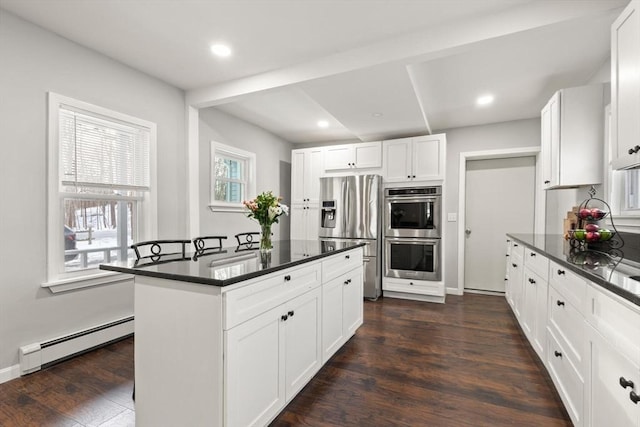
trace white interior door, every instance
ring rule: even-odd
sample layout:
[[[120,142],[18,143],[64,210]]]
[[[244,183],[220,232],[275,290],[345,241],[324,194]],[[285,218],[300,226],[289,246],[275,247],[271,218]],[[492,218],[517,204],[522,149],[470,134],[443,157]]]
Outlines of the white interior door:
[[[465,262],[464,289],[500,292],[505,292],[504,277],[505,233],[533,233],[534,227],[535,175],[535,156],[526,156],[500,159],[468,160],[466,164],[465,221]]]

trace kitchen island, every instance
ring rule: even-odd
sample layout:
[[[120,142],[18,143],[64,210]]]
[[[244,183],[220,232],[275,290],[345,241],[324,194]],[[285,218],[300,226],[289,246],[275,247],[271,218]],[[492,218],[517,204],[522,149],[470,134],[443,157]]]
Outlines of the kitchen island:
[[[137,426],[267,426],[337,350],[351,337],[362,323],[363,295],[363,245],[344,242],[295,241],[277,241],[268,259],[263,259],[258,251],[232,247],[195,257],[176,255],[155,258],[150,262],[133,261],[103,265],[101,269],[135,274],[135,377]]]

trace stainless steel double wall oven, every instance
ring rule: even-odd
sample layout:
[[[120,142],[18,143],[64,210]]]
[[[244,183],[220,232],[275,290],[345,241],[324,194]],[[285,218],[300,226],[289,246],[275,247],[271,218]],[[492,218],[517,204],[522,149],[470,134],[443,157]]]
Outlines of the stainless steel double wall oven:
[[[385,188],[384,204],[385,208],[385,273],[386,277],[439,281],[441,277],[440,254],[441,230],[442,226],[441,213],[441,185],[430,187],[396,188]]]

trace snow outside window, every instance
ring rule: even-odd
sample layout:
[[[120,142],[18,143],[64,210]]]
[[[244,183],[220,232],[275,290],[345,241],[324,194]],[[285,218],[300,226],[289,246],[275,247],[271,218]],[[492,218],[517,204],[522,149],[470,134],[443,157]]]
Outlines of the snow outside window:
[[[255,196],[255,154],[216,142],[211,142],[211,180],[210,209],[214,211],[243,211],[242,201]]]

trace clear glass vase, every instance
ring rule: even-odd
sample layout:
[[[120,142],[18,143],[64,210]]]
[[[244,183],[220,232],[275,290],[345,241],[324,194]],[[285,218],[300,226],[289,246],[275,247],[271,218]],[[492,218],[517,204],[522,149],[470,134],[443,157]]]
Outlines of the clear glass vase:
[[[261,224],[260,252],[270,252],[272,248],[271,229],[271,224]]]

